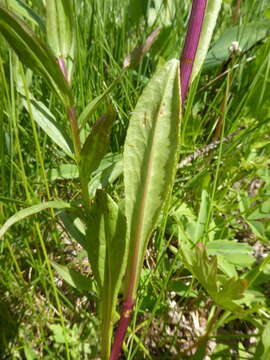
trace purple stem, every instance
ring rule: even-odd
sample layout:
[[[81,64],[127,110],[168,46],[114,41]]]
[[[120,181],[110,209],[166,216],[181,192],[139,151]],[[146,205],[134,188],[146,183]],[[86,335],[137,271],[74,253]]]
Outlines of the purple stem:
[[[187,95],[191,75],[198,46],[203,23],[207,0],[193,0],[191,13],[189,21],[188,29],[183,50],[180,61],[180,74],[181,88],[181,92],[182,104],[185,100]]]
[[[116,360],[119,358],[122,346],[124,339],[129,323],[131,319],[134,302],[132,298],[128,298],[123,304],[122,312],[118,327],[115,336],[115,338],[110,357],[110,360]]]

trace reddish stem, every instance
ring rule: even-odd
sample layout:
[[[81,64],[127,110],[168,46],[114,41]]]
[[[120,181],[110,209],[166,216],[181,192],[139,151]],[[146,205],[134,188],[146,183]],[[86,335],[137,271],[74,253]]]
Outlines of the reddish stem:
[[[180,62],[180,72],[181,90],[182,104],[185,101],[188,90],[191,75],[198,46],[202,28],[207,2],[207,0],[193,0],[191,13],[189,21],[188,29],[182,54]]]
[[[118,327],[115,336],[115,338],[110,357],[110,360],[116,360],[119,358],[121,351],[122,346],[124,339],[129,323],[131,319],[134,302],[132,298],[128,298],[123,304],[122,312]]]
[[[69,83],[68,77],[68,73],[67,68],[65,63],[65,59],[61,57],[60,57],[56,59],[58,60],[57,61],[60,68],[62,72],[67,83]]]

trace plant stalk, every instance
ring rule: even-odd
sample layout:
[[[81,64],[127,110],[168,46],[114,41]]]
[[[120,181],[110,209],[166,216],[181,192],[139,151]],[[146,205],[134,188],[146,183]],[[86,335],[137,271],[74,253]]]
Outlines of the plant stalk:
[[[116,360],[119,358],[122,346],[124,339],[129,323],[131,319],[134,303],[134,302],[131,296],[129,296],[123,304],[123,306],[121,316],[117,330],[115,336],[115,338],[110,357],[110,360]]]
[[[69,122],[70,120],[71,131],[74,148],[76,159],[77,163],[79,160],[79,159],[81,148],[81,144],[80,140],[79,129],[77,121],[76,110],[74,105],[71,105],[67,110],[68,114]]]
[[[190,17],[188,30],[183,51],[180,62],[180,71],[181,91],[182,103],[185,100],[196,54],[197,50],[203,23],[207,0],[193,0],[192,9]],[[134,290],[136,286],[137,279],[136,274],[138,249],[135,248],[133,260],[131,267],[131,275],[129,281],[129,286],[127,292],[126,299],[123,304],[122,312],[118,327],[115,336],[115,338],[111,353],[110,360],[117,360],[120,355],[121,349],[124,339],[132,314],[134,303]]]
[[[181,93],[182,103],[183,105],[187,95],[188,90],[193,67],[197,51],[201,33],[206,8],[207,4],[207,0],[193,0],[192,4],[192,8],[189,20],[188,28],[187,33],[185,40],[184,46],[180,60],[180,71]]]
[[[71,129],[71,133],[74,149],[76,162],[79,167],[81,147],[80,134],[80,130],[78,124],[75,105],[74,106],[72,103],[67,106],[66,112],[67,111],[68,118],[70,122]],[[82,195],[85,206],[86,211],[89,212],[90,208],[90,199],[88,189],[88,182],[87,182],[82,178],[80,173],[80,177],[79,175],[80,180]],[[70,87],[70,83],[68,77],[68,73],[64,58],[60,57],[61,58],[57,58],[57,62],[67,83]]]

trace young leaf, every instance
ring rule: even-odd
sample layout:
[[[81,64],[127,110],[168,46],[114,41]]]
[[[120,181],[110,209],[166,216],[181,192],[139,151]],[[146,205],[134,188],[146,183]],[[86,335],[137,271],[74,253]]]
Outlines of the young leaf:
[[[80,161],[79,165],[80,171],[80,176],[86,184],[88,182],[93,171],[96,170],[107,151],[110,139],[110,134],[114,119],[114,113],[110,112],[100,117],[94,125],[90,134],[87,138],[81,151],[80,156]]]
[[[19,211],[9,218],[3,225],[0,230],[0,239],[12,225],[16,223],[29,216],[33,215],[42,211],[43,210],[51,208],[56,208],[60,209],[65,208],[70,208],[71,206],[70,204],[63,201],[57,200],[55,201],[51,201],[38,204]]]
[[[117,302],[117,298],[119,291],[122,278],[125,270],[127,254],[126,237],[126,223],[124,215],[120,211],[117,205],[105,192],[97,191],[95,201],[92,205],[88,220],[87,229],[88,253],[89,258],[92,269],[100,290],[101,336],[102,359],[108,359],[110,351],[113,326],[113,318]]]
[[[203,236],[206,231],[206,227],[208,218],[210,203],[210,201],[208,193],[204,190],[203,189],[202,194],[200,209],[197,222],[196,225],[196,230],[194,236],[194,241],[195,245],[198,241],[202,240]]]
[[[70,157],[73,159],[74,158],[73,153],[73,148],[71,139],[68,136],[63,128],[57,122],[54,116],[50,111],[43,103],[38,101],[33,98],[30,99],[30,103],[29,105],[26,99],[22,100],[23,104],[27,111],[32,113],[34,119],[37,123],[43,130],[53,141],[56,144]]]
[[[71,94],[70,89],[50,49],[39,39],[36,36],[26,24],[14,14],[1,4],[0,5],[0,32],[9,43],[24,64],[41,75],[54,90],[65,105],[71,101]]]
[[[74,60],[75,42],[74,14],[73,0],[46,0],[47,20],[47,35],[48,41],[57,59],[63,59],[65,64],[65,69],[67,69],[67,75],[64,69],[65,78],[71,83],[71,74]]]
[[[134,298],[140,270],[149,238],[156,224],[162,208],[167,198],[173,183],[178,152],[180,125],[180,107],[179,60],[172,59],[160,68],[149,83],[140,98],[130,121],[124,148],[124,175],[126,206],[126,214],[128,226],[128,233],[130,240],[127,281],[129,288],[133,287],[132,296]]]

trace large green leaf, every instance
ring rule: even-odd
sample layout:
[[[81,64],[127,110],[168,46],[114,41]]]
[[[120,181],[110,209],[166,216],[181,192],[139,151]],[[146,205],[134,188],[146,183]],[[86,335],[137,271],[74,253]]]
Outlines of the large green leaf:
[[[37,123],[43,130],[51,139],[56,144],[69,156],[74,159],[73,152],[73,148],[71,140],[66,133],[64,128],[60,126],[60,125],[57,121],[54,116],[50,111],[43,103],[38,101],[33,98],[31,98],[28,103],[27,99],[23,99],[23,104],[27,110],[27,111],[32,113],[34,119]]]
[[[57,200],[55,201],[51,201],[38,204],[19,211],[9,218],[3,225],[0,230],[0,239],[12,225],[20,221],[29,216],[33,215],[42,211],[43,210],[51,208],[59,208],[57,209],[68,208],[72,206],[68,203],[64,202],[64,201]]]
[[[36,36],[28,26],[23,21],[1,4],[0,5],[0,32],[9,43],[24,64],[33,70],[39,73],[55,91],[65,105],[71,101],[71,94],[70,89],[61,71],[51,50],[39,39]]]
[[[47,35],[48,41],[50,45],[53,50],[56,57],[65,61],[65,66],[67,66],[68,74],[66,74],[69,82],[71,81],[71,74],[74,60],[75,42],[75,29],[73,0],[46,0],[47,20]]]
[[[127,253],[126,238],[126,223],[125,218],[114,201],[105,192],[98,190],[88,218],[87,238],[88,246],[87,244],[89,258],[92,269],[100,290],[101,335],[102,339],[101,343],[102,353],[102,359],[107,360],[109,357],[113,325],[113,320],[119,291],[122,278],[125,270]]]
[[[208,0],[205,12],[203,24],[197,51],[195,59],[192,70],[191,81],[193,81],[200,71],[205,59],[210,43],[212,36],[216,23],[221,6],[223,0]]]
[[[130,279],[132,278],[133,296],[134,297],[138,280],[138,276],[141,268],[148,240],[156,224],[163,206],[172,187],[178,155],[180,125],[179,72],[179,61],[174,59],[169,61],[159,69],[147,86],[140,98],[130,121],[124,148],[124,175],[126,207],[126,213],[130,243],[127,280],[127,284],[131,283]]]

